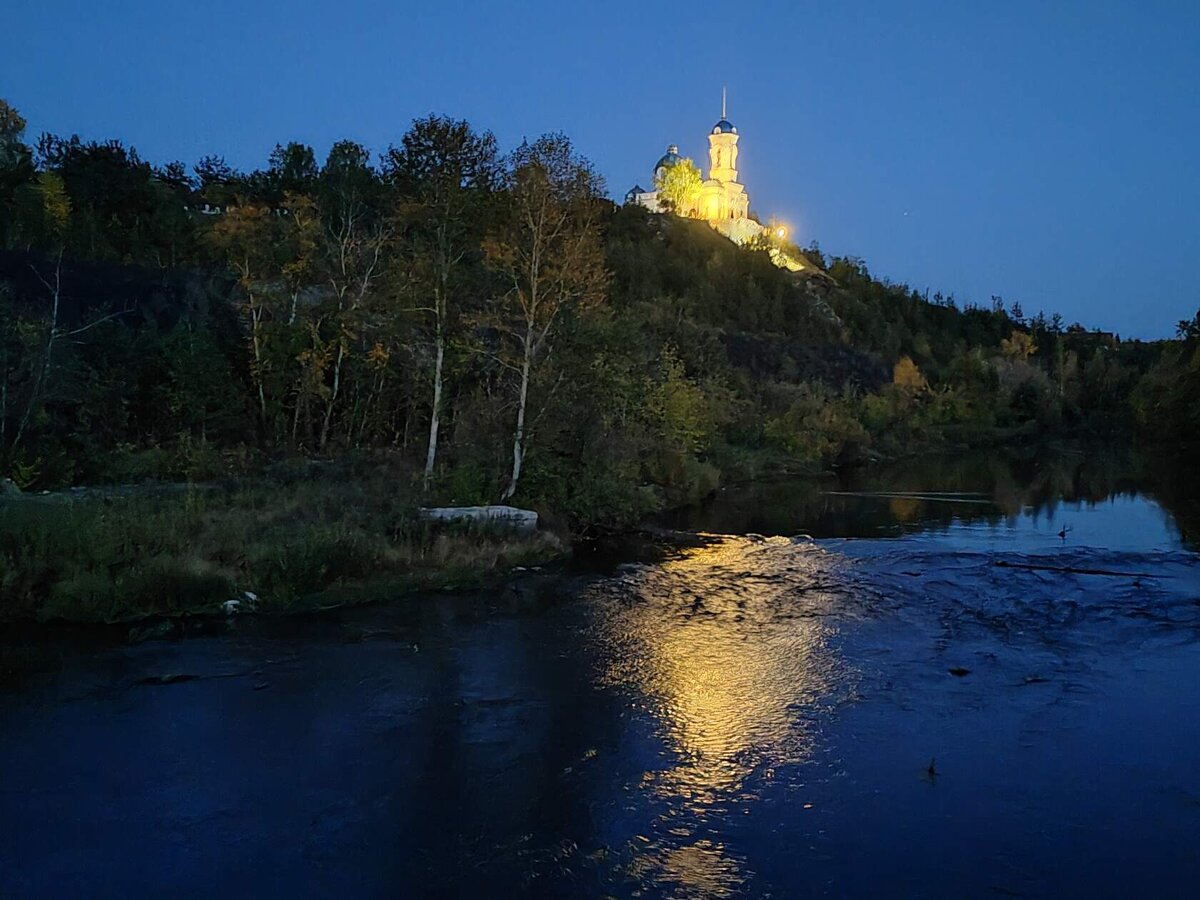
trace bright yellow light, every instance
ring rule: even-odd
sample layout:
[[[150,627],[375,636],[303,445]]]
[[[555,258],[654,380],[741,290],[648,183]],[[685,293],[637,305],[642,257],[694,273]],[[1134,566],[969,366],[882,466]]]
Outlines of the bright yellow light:
[[[784,226],[780,226],[776,228],[776,236],[781,240],[787,238],[787,228]]]
[[[839,657],[829,617],[854,599],[840,589],[842,558],[812,542],[798,539],[729,537],[682,551],[679,557],[625,574],[598,593],[599,637],[612,662],[600,679],[646,698],[660,733],[675,752],[668,762],[644,773],[639,787],[683,813],[670,830],[678,845],[637,854],[631,865],[636,875],[678,884],[682,896],[726,897],[744,877],[740,857],[708,839],[707,823],[723,810],[741,805],[748,794],[744,783],[758,771],[771,778],[769,765],[804,766],[823,744],[812,711],[826,707],[834,696],[850,696],[858,677]]]

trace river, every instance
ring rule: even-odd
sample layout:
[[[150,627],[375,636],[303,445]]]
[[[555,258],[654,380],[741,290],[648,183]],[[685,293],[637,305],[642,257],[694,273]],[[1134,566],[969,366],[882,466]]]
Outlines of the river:
[[[795,896],[1193,896],[1200,869],[1200,595],[1200,483],[1187,454],[1160,456],[1064,449],[1015,456],[989,453],[917,461],[818,479],[729,488],[701,507],[665,516],[660,525],[707,535],[675,546],[585,556],[576,571],[481,594],[440,594],[305,618],[235,620],[225,632],[131,646],[91,632],[14,632],[0,644],[0,897]]]

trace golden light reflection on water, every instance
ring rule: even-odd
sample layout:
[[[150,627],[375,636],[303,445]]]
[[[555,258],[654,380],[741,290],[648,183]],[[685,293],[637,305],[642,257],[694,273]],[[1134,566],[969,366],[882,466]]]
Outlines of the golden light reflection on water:
[[[922,502],[918,499],[907,497],[893,497],[888,500],[889,511],[898,522],[911,522],[917,520],[922,510]]]
[[[661,826],[669,836],[639,860],[638,868],[651,867],[659,879],[676,884],[685,892],[713,896],[737,882],[737,864],[723,848],[702,839],[694,826],[726,811],[731,804],[753,802],[755,787],[746,785],[752,775],[769,779],[770,768],[808,761],[817,740],[810,717],[824,701],[849,689],[851,677],[829,646],[837,612],[845,598],[836,574],[840,559],[810,543],[781,538],[764,539],[730,538],[684,553],[680,558],[628,574],[611,588],[620,602],[609,604],[602,634],[609,643],[607,680],[647,699],[671,752],[664,768],[647,774],[646,785],[668,808]]]

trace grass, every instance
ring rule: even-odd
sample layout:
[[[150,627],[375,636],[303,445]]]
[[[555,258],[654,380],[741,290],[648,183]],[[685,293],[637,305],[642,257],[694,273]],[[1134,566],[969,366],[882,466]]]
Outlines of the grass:
[[[561,544],[549,534],[522,535],[474,526],[435,525],[421,521],[405,484],[398,488],[380,475],[294,481],[262,480],[217,487],[112,495],[29,497],[0,502],[0,620],[28,619],[112,622],[220,611],[224,602],[253,592],[260,612],[303,610],[379,596],[383,591],[478,584],[516,565],[538,564],[561,553]]]

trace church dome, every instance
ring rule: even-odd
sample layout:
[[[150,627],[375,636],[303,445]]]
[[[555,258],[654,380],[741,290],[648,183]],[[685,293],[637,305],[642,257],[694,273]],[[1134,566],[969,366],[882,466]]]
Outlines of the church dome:
[[[673,144],[667,148],[667,151],[656,163],[653,170],[656,175],[662,170],[669,168],[680,162],[681,158],[678,153],[678,146]]]
[[[724,133],[730,133],[737,134],[737,129],[727,119],[723,118],[713,126],[712,132],[713,134]]]

